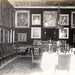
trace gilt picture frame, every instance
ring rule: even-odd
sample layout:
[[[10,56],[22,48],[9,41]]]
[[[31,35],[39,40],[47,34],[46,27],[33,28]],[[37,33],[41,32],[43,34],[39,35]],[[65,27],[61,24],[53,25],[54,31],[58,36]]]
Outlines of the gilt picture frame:
[[[21,11],[20,9],[19,11],[15,11],[15,27],[18,28],[29,28],[30,26],[30,19],[29,21],[30,18],[29,13],[30,15],[30,11],[24,10]]]

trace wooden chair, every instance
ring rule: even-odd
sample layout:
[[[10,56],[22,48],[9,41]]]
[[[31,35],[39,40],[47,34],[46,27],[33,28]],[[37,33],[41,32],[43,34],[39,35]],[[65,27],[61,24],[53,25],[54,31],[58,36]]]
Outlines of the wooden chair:
[[[36,64],[40,64],[41,62],[41,56],[40,55],[36,55],[34,54],[34,50],[31,50],[31,54],[32,60],[32,68],[34,63]]]
[[[70,64],[71,56],[70,54],[59,54],[58,57],[58,65],[55,66],[55,72],[56,70],[56,69],[61,70],[67,70],[69,73],[70,68]]]

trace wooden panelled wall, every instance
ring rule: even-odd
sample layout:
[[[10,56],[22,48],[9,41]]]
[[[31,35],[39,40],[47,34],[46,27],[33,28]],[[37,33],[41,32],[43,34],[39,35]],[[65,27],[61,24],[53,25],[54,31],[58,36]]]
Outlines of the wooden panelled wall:
[[[18,41],[18,33],[25,32],[23,33],[27,33],[27,42],[24,42],[24,44],[32,44],[34,39],[31,39],[31,27],[41,27],[41,33],[42,37],[41,35],[41,40],[49,40],[50,37],[52,40],[60,40],[59,37],[59,30],[56,26],[56,28],[43,28],[43,11],[58,11],[58,9],[53,9],[55,8],[51,9],[53,8],[44,8],[46,9],[42,8],[31,8],[33,9],[29,8],[28,9],[26,8],[27,9],[23,8],[18,8],[14,10],[30,10],[30,20],[29,18],[30,22],[30,27],[28,28],[15,28],[15,41]],[[69,29],[69,39],[63,39],[61,40],[66,40],[67,42],[68,43],[73,46],[74,46],[75,43],[73,43],[73,34],[75,34],[75,29],[71,28],[71,12],[74,11],[75,11],[75,9],[60,9],[62,15],[63,14],[69,14],[69,25],[66,26],[66,25],[63,27],[68,27]],[[31,16],[33,14],[41,14],[41,25],[40,26],[36,26],[35,24],[35,26],[31,24],[32,19]],[[46,31],[46,34],[43,33]],[[21,43],[23,44],[22,41]],[[14,22],[14,24],[15,24],[15,23]]]

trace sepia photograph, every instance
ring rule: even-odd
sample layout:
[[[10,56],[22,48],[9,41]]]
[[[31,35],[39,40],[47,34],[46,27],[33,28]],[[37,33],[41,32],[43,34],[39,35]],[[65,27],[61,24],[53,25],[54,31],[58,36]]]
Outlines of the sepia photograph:
[[[0,75],[75,75],[75,0],[0,0]]]

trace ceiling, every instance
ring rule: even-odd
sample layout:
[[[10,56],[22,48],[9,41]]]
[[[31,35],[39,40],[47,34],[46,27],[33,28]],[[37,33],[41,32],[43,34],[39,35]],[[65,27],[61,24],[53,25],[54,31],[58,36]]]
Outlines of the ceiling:
[[[75,6],[75,0],[8,0],[13,7],[16,8],[30,6],[58,6],[60,3],[60,6]]]

